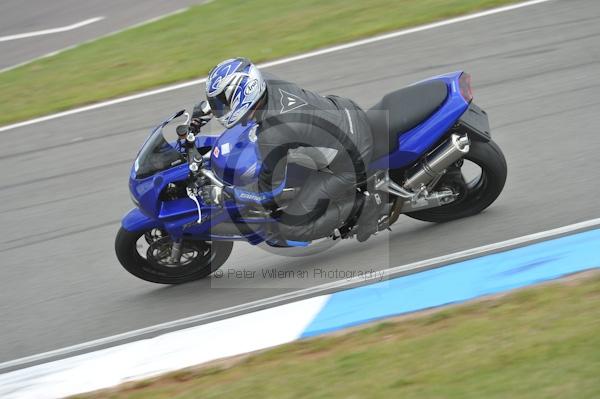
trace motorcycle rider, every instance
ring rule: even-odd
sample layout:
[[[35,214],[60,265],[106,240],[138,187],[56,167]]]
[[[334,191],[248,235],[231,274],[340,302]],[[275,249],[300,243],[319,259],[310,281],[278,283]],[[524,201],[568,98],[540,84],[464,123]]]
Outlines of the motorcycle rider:
[[[241,124],[256,123],[256,127],[250,133],[257,142],[262,162],[257,187],[247,188],[235,187],[234,194],[235,200],[259,203],[275,209],[277,197],[284,189],[288,162],[294,159],[312,163],[312,171],[298,193],[280,216],[277,235],[287,240],[307,241],[329,236],[351,218],[357,218],[357,240],[364,241],[377,231],[379,214],[382,206],[379,196],[370,194],[366,187],[366,167],[371,160],[373,143],[367,117],[363,110],[351,100],[333,95],[323,96],[268,74],[263,74],[247,58],[235,58],[221,62],[210,71],[206,83],[206,95],[210,109],[204,101],[194,108],[191,126],[197,128],[207,123],[213,115],[226,129]],[[219,156],[219,150],[216,146],[212,156]]]

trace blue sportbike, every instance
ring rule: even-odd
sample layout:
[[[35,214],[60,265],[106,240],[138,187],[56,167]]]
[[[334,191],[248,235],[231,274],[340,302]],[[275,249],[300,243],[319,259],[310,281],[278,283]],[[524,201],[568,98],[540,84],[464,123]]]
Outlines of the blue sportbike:
[[[292,242],[277,237],[275,225],[278,221],[277,211],[256,206],[255,202],[233,201],[235,190],[255,185],[261,169],[255,124],[237,125],[217,136],[202,134],[189,128],[189,113],[181,110],[155,128],[140,149],[130,173],[129,187],[135,208],[125,215],[115,243],[117,257],[126,270],[140,278],[155,283],[178,284],[207,277],[226,262],[232,251],[234,241],[244,241],[283,252],[353,237],[356,232],[355,217],[346,221],[327,238],[313,242]],[[486,112],[473,103],[470,76],[462,71],[431,78],[387,94],[367,112],[374,140],[374,156],[367,173],[368,187],[386,201],[379,219],[379,230],[388,229],[402,214],[427,222],[444,222],[477,214],[492,204],[502,192],[507,174],[507,165],[503,153],[492,139]],[[302,189],[302,183],[310,171],[310,164],[291,160],[284,187],[277,201],[281,208]]]

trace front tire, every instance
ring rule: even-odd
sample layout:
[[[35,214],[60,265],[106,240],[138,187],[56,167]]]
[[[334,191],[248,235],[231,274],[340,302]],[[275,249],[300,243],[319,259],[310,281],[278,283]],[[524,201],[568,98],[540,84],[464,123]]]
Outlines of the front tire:
[[[115,242],[115,249],[118,260],[127,271],[139,278],[150,282],[162,284],[180,284],[204,278],[211,274],[224,264],[230,255],[233,247],[233,242],[225,241],[214,241],[210,242],[198,241],[183,241],[183,254],[181,264],[170,265],[160,260],[161,248],[168,249],[170,241],[169,237],[161,235],[159,229],[154,229],[148,232],[131,232],[121,227],[117,234]],[[145,242],[150,245],[146,251],[142,251]],[[147,256],[142,256],[141,252]]]
[[[478,214],[491,205],[501,193],[505,184],[507,176],[507,165],[506,160],[499,146],[493,141],[486,142],[472,141],[470,150],[464,158],[481,168],[481,175],[469,182],[465,182],[462,176],[463,182],[458,189],[459,197],[452,203],[435,208],[406,213],[408,217],[424,221],[441,223]],[[443,177],[434,190],[445,186],[456,187],[456,183],[450,181],[457,174],[462,177],[460,168],[456,168]]]

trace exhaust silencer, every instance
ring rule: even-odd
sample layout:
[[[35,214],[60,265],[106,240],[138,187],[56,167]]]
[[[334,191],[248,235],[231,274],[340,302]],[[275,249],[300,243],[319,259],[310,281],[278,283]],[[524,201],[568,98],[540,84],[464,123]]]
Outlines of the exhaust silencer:
[[[442,144],[429,155],[419,164],[412,168],[407,174],[408,176],[403,186],[409,190],[416,190],[429,183],[443,174],[448,167],[468,153],[470,149],[470,139],[465,135],[452,134],[449,140]]]

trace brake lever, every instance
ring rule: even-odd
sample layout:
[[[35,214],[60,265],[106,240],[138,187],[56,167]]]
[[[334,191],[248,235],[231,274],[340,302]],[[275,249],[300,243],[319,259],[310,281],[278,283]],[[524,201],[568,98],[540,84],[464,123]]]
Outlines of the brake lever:
[[[189,185],[186,189],[186,192],[188,196],[196,205],[198,212],[198,218],[197,222],[201,224],[202,218],[202,213],[200,204],[197,197],[198,197],[197,189],[192,189]]]

